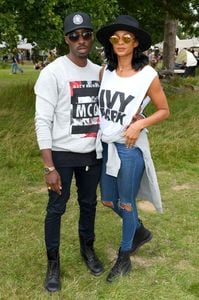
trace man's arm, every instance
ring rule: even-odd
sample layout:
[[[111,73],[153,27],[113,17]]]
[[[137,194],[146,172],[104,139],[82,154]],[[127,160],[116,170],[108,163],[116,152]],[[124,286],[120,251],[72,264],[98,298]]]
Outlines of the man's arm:
[[[54,111],[56,104],[55,99],[58,99],[57,90],[56,80],[48,70],[45,70],[40,73],[40,75],[35,86],[36,102],[35,122],[35,126],[38,144],[41,151],[41,154],[44,165],[45,177],[45,181],[49,190],[51,189],[59,194],[61,193],[61,181],[60,176],[55,169],[52,157],[52,127],[54,115]]]
[[[52,158],[52,153],[51,149],[43,149],[42,151],[41,149],[41,154],[43,161],[45,170],[46,168],[51,169],[47,172],[45,172],[45,181],[49,190],[52,190],[59,194],[61,194],[61,190],[62,188],[61,183],[61,179],[59,174],[55,168]]]

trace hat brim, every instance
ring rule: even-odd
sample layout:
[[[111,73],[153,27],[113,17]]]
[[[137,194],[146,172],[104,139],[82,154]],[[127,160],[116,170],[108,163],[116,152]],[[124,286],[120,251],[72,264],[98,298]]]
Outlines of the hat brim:
[[[129,25],[122,24],[116,23],[118,24],[111,24],[103,27],[97,31],[96,36],[99,42],[104,46],[105,46],[109,43],[109,39],[112,34],[116,31],[120,30],[124,30],[132,33],[135,34],[136,37],[139,43],[139,48],[143,51],[145,51],[150,48],[151,44],[151,36],[145,31]]]
[[[65,31],[65,36],[69,34],[69,33],[79,29],[87,29],[93,31],[93,28],[91,26],[87,26],[83,25],[85,26],[79,25],[80,26],[75,25],[74,27],[70,28],[70,30],[66,32]]]

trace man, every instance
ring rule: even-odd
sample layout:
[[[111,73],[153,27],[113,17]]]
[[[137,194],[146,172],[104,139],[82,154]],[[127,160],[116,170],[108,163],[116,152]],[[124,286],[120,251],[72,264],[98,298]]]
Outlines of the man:
[[[17,74],[17,71],[19,71],[22,75],[24,72],[20,66],[19,65],[20,61],[18,59],[18,55],[13,55],[12,58],[12,70],[11,68],[12,74]]]
[[[96,255],[93,247],[95,236],[94,231],[94,227],[96,208],[96,191],[101,171],[101,160],[96,159],[96,153],[95,149],[96,137],[99,126],[99,115],[97,101],[97,96],[99,88],[99,73],[100,67],[94,64],[88,59],[88,55],[91,49],[93,41],[93,27],[89,16],[82,12],[77,12],[66,16],[64,23],[65,41],[69,48],[68,54],[58,58],[51,63],[42,70],[35,86],[36,102],[36,113],[35,118],[37,138],[44,165],[45,179],[48,188],[49,198],[45,222],[45,239],[47,254],[48,266],[45,283],[45,288],[50,292],[54,292],[60,289],[60,274],[59,257],[61,216],[65,211],[67,202],[70,196],[70,188],[73,175],[75,176],[77,191],[77,198],[80,209],[79,226],[79,232],[80,248],[81,254],[88,268],[93,275],[99,275],[103,272],[103,268],[102,264]]]

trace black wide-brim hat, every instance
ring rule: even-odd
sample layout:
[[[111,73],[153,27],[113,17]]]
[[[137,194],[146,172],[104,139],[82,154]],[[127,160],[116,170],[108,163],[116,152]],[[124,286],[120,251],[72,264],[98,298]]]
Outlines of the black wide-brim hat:
[[[130,32],[134,34],[139,43],[139,48],[143,51],[145,51],[150,48],[151,44],[151,37],[149,33],[141,29],[138,21],[134,18],[128,15],[119,15],[114,22],[108,25],[104,26],[97,31],[96,36],[99,42],[105,47],[108,45],[110,36],[115,32],[119,30],[124,30]]]

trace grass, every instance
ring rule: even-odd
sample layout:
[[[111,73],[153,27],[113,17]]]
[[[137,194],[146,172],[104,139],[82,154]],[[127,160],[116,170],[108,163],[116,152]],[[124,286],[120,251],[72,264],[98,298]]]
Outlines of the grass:
[[[190,90],[190,86],[199,86],[199,77],[191,79],[174,78],[170,81],[163,82],[171,110],[171,117],[166,121],[150,128],[149,133],[151,148],[157,171],[164,207],[164,214],[159,214],[140,210],[139,214],[144,223],[153,233],[153,240],[142,248],[136,255],[132,257],[133,270],[129,276],[123,278],[112,284],[107,284],[105,278],[114,260],[120,239],[121,224],[117,217],[108,209],[103,207],[99,201],[97,209],[96,228],[96,250],[105,267],[105,272],[102,276],[95,278],[87,270],[80,257],[77,231],[78,211],[74,184],[71,193],[71,198],[68,204],[66,213],[63,217],[62,230],[61,258],[62,274],[62,292],[50,296],[43,290],[43,281],[46,269],[46,261],[43,237],[43,222],[47,200],[46,188],[43,179],[42,164],[34,133],[34,112],[35,98],[33,92],[33,85],[39,73],[29,64],[24,64],[24,74],[10,75],[10,69],[0,70],[0,140],[0,197],[1,201],[0,218],[0,299],[5,300],[45,299],[80,300],[110,300],[114,299],[123,300],[129,299],[140,300],[192,300],[199,299],[198,220],[198,208],[199,186],[198,182],[199,166],[199,145],[198,120],[199,92]],[[151,112],[153,108],[149,107],[147,111]]]

